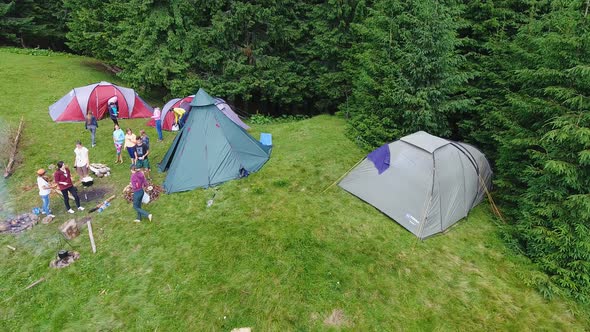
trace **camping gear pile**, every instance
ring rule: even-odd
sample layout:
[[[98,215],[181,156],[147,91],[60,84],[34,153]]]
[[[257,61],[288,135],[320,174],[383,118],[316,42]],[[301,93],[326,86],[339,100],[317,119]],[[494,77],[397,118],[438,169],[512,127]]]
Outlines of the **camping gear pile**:
[[[272,147],[261,143],[251,136],[248,132],[233,121],[217,107],[215,99],[206,93],[203,89],[199,89],[191,104],[191,113],[182,129],[176,136],[159,166],[160,172],[168,171],[163,186],[166,192],[171,193],[190,190],[201,187],[206,188],[234,179],[244,177],[251,173],[258,171],[269,160]]]
[[[105,176],[109,176],[110,174],[110,168],[103,164],[97,163],[93,163],[89,165],[90,172],[91,170],[97,177],[101,178]]]
[[[147,203],[158,199],[162,192],[163,192],[163,188],[159,185],[155,185],[148,180],[148,185],[144,192],[144,198],[143,203]],[[124,188],[123,193],[124,197],[127,202],[133,202],[133,191],[131,185],[128,185]]]
[[[484,154],[472,146],[465,143],[449,141],[421,131],[404,137],[397,141],[382,146],[371,153],[339,183],[340,187],[372,205],[393,219],[421,239],[444,231],[468,214],[470,210],[483,200],[486,191],[491,184],[492,170]]]
[[[21,214],[16,216],[10,217],[3,222],[0,222],[0,233],[7,233],[16,234],[21,232],[27,229],[31,228],[39,222],[39,218],[36,214],[32,213]]]

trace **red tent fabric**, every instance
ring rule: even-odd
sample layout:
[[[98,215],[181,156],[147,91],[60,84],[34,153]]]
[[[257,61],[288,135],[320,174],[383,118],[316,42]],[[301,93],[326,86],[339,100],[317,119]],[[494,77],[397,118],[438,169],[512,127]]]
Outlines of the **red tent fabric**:
[[[164,130],[171,131],[175,120],[174,113],[172,110],[174,108],[182,108],[189,112],[191,108],[190,104],[195,96],[193,95],[182,98],[176,98],[169,101],[165,104],[161,111],[162,129]],[[149,126],[155,127],[155,120],[151,119],[147,124]]]
[[[171,131],[175,118],[173,110],[175,108],[182,108],[187,111],[186,117],[191,110],[191,104],[195,96],[193,95],[182,98],[176,98],[169,101],[165,104],[161,111],[162,129],[164,130]],[[215,98],[216,107],[234,122],[244,129],[248,130],[251,128],[244,123],[225,101],[219,98]],[[151,119],[147,124],[149,126],[155,127],[155,120]]]
[[[108,117],[107,102],[111,97],[117,97],[119,109],[118,118],[146,118],[151,117],[153,111],[152,107],[148,104],[132,89],[115,85],[108,82],[101,82],[82,87],[75,88],[55,103],[49,107],[49,113],[53,120],[57,122],[65,122],[84,121],[87,112],[92,112],[97,119],[102,119]]]

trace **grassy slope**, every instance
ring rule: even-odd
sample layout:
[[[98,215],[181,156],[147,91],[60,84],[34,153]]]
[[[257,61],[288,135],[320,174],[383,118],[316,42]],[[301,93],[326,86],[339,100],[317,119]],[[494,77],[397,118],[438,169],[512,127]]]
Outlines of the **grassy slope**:
[[[18,236],[0,235],[0,330],[129,330],[224,330],[249,325],[257,331],[330,329],[323,321],[335,309],[341,309],[345,316],[344,330],[589,330],[588,308],[560,299],[547,302],[520,280],[534,271],[526,260],[507,251],[499,239],[485,204],[479,207],[469,217],[446,234],[421,242],[400,226],[358,199],[336,187],[321,192],[364,155],[343,134],[343,121],[333,117],[321,116],[301,122],[254,127],[255,135],[260,131],[272,132],[275,145],[272,157],[261,171],[243,180],[230,182],[214,189],[167,195],[147,207],[155,216],[155,223],[134,224],[132,207],[118,198],[108,210],[93,217],[98,254],[92,255],[86,233],[71,242],[83,254],[80,260],[65,270],[52,270],[46,267],[59,248],[70,249],[59,237],[57,225],[66,220],[62,202],[54,198],[51,205],[58,216],[57,224],[41,225]],[[0,50],[0,121],[15,125],[22,113],[26,119],[24,163],[8,181],[10,197],[0,197],[21,213],[40,203],[35,189],[23,192],[24,185],[35,184],[34,170],[62,159],[71,162],[75,139],[90,140],[81,124],[54,124],[48,116],[46,107],[74,87],[113,78],[88,66],[89,59],[70,56],[41,56],[19,55]],[[111,163],[114,159],[109,121],[100,121],[98,146],[91,150],[92,161]],[[118,194],[128,181],[127,167],[117,165],[111,178],[97,180],[97,186],[111,185]],[[163,156],[167,145],[154,143],[154,162]],[[136,130],[143,127],[144,120],[122,121]],[[23,289],[43,275],[48,280],[29,290]],[[214,205],[206,209],[206,201],[217,191]],[[7,250],[6,245],[18,247],[16,251]],[[166,135],[167,144],[173,135]]]

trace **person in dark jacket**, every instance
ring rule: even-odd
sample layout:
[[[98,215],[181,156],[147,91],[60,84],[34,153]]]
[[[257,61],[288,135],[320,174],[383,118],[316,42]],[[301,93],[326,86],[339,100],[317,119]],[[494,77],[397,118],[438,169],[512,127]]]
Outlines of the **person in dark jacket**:
[[[91,137],[92,147],[95,147],[96,143],[95,138],[96,134],[96,130],[98,127],[98,123],[96,117],[91,113],[93,112],[88,112],[86,116],[85,127],[85,129],[90,131],[91,133]]]
[[[63,196],[64,202],[67,212],[73,214],[74,210],[70,208],[69,199],[69,193],[71,193],[75,200],[76,205],[79,211],[83,211],[84,207],[81,206],[79,196],[78,196],[76,187],[73,184],[70,170],[66,166],[63,161],[58,161],[57,166],[58,168],[54,174],[54,179],[58,186]]]
[[[115,125],[119,125],[118,120],[118,113],[119,111],[118,102],[114,101],[110,101],[108,105],[108,109],[109,115],[114,124]]]

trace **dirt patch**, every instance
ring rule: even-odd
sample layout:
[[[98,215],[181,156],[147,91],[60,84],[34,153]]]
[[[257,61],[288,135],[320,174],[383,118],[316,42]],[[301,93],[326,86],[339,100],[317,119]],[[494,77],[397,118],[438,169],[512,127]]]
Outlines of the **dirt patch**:
[[[331,315],[327,317],[324,321],[324,324],[330,326],[337,326],[335,327],[343,326],[347,324],[347,320],[342,309],[334,309],[331,314]]]

